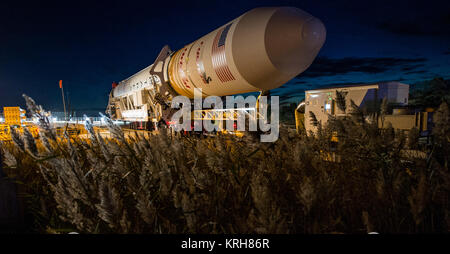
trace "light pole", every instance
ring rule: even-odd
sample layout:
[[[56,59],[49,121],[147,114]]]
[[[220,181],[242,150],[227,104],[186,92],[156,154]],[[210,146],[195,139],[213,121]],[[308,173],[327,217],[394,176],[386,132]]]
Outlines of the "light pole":
[[[66,109],[65,103],[64,92],[62,84],[62,79],[61,81],[60,79],[59,84],[62,94],[62,98],[64,110],[64,119],[66,122],[67,118]]]

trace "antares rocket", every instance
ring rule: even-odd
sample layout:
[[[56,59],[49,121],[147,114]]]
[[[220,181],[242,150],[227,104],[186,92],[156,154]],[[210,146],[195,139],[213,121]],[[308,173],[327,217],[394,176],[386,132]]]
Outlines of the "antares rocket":
[[[202,97],[232,95],[250,92],[266,91],[279,87],[304,71],[310,66],[324,43],[326,35],[326,30],[322,22],[308,13],[299,9],[291,7],[264,7],[253,9],[173,53],[167,45],[163,48],[153,64],[117,84],[113,84],[107,111],[113,118],[133,122],[154,122],[162,120],[168,121],[170,116],[170,101],[174,96],[181,95],[194,98],[194,88],[202,88]]]

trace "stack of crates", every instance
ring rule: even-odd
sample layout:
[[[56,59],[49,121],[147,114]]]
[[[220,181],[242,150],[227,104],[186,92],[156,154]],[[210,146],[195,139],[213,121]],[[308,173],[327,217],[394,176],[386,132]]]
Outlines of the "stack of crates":
[[[4,111],[5,124],[8,125],[13,126],[11,125],[21,126],[23,121],[25,121],[26,120],[25,111],[19,107],[3,107]]]

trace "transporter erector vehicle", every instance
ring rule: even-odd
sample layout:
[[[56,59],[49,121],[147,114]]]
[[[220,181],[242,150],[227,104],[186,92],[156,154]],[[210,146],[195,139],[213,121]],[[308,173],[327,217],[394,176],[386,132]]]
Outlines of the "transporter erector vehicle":
[[[325,40],[326,30],[322,22],[306,12],[292,7],[264,7],[253,9],[193,42],[174,52],[167,46],[163,47],[154,63],[130,77],[118,83],[113,83],[107,108],[107,112],[113,119],[131,122],[131,128],[153,130],[159,122],[168,123],[174,111],[171,107],[171,101],[175,96],[182,95],[192,99],[196,88],[202,88],[202,97],[234,95],[251,92],[264,92],[279,87],[307,69],[316,57]]]

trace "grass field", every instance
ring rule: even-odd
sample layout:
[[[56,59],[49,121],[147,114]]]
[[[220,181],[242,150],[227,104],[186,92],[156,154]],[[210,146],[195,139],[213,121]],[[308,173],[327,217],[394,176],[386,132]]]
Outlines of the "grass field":
[[[241,138],[232,136],[198,137],[179,137],[169,135],[164,131],[152,136],[135,135],[126,138],[121,129],[110,122],[108,127],[113,138],[105,139],[96,133],[90,123],[85,124],[91,139],[57,137],[54,130],[42,115],[39,139],[35,140],[27,130],[22,134],[13,132],[13,142],[1,144],[6,174],[17,180],[25,206],[27,232],[58,233],[72,231],[87,233],[325,233],[365,233],[374,231],[382,233],[448,233],[450,229],[449,196],[450,185],[449,158],[450,122],[448,107],[443,103],[435,115],[434,144],[427,146],[418,144],[416,137],[390,128],[384,129],[360,120],[358,115],[341,119],[335,119],[325,126],[320,126],[317,135],[299,134],[281,125],[279,140],[273,143],[262,143],[250,133]],[[43,110],[27,97],[28,110],[37,114]],[[339,132],[339,143],[330,142],[333,131]],[[421,152],[427,156],[415,156],[410,150]]]

